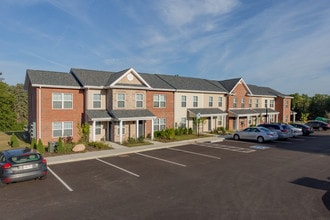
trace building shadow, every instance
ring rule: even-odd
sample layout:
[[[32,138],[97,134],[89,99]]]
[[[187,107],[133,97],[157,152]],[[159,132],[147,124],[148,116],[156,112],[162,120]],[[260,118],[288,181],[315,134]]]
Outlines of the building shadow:
[[[292,183],[303,186],[312,188],[326,191],[324,195],[322,196],[322,200],[326,208],[330,211],[330,181],[326,181],[308,177],[303,177],[291,182]],[[327,178],[330,180],[330,177]]]

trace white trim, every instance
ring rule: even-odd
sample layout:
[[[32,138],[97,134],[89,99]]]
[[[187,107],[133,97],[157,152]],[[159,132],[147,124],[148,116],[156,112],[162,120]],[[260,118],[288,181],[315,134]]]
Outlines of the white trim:
[[[137,78],[145,85],[149,88],[151,88],[151,87],[137,72],[132,68],[128,69],[125,73],[123,73],[121,77],[120,77],[114,82],[109,85],[109,87],[113,87],[116,86],[117,83],[129,74],[132,74]]]

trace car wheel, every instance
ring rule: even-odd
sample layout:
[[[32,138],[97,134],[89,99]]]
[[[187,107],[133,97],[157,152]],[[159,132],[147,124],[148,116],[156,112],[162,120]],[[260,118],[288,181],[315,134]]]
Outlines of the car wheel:
[[[321,127],[318,128],[319,131],[323,131],[324,129]]]
[[[234,140],[239,140],[239,138],[240,140],[239,135],[235,134],[234,136]]]
[[[47,179],[47,175],[43,175],[45,176],[42,176],[37,179],[42,180],[43,180]]]
[[[258,144],[259,143],[263,143],[264,142],[264,138],[261,136],[260,135],[257,139]]]

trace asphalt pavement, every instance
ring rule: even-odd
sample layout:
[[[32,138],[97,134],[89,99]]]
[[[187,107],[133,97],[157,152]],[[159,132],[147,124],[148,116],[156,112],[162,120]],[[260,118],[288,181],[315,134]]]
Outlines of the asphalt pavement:
[[[64,163],[80,161],[93,159],[119,155],[135,153],[159,149],[173,147],[178,146],[195,143],[218,142],[222,141],[227,137],[219,135],[216,135],[203,138],[193,139],[181,141],[177,141],[164,143],[163,142],[151,141],[152,144],[145,145],[141,146],[131,147],[127,147],[113,142],[109,142],[109,144],[113,149],[88,152],[80,152],[75,153],[56,156],[52,156],[46,157],[47,163],[49,165]]]

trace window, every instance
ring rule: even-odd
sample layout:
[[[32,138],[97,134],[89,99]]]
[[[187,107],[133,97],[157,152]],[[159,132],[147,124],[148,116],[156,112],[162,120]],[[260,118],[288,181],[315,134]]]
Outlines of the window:
[[[166,119],[164,118],[160,118],[158,119],[154,119],[154,131],[158,131],[165,130],[166,128]]]
[[[117,107],[120,108],[125,108],[125,94],[119,93],[121,94],[117,94]]]
[[[186,96],[181,96],[181,107],[186,107]]]
[[[241,108],[244,108],[245,106],[245,101],[243,97],[241,100]]]
[[[101,124],[102,126],[101,122],[96,122],[95,125],[95,133],[96,135],[100,135],[101,133]]]
[[[237,98],[234,98],[233,101],[233,107],[236,108],[237,108]]]
[[[218,126],[222,126],[223,124],[223,116],[217,116],[217,124]]]
[[[257,108],[259,108],[259,100],[257,98],[255,106]]]
[[[101,108],[101,94],[93,94],[93,108]]]
[[[213,97],[211,97],[213,96],[209,97],[209,107],[213,107]]]
[[[274,100],[270,100],[270,108],[274,108]]]
[[[72,136],[73,132],[73,122],[53,122],[52,125],[52,131],[53,137],[68,137]]]
[[[73,103],[73,95],[68,93],[53,93],[52,96],[52,101],[53,109],[72,109]]]
[[[252,99],[249,99],[249,108],[252,108]]]
[[[218,107],[222,107],[222,97],[218,97]]]
[[[186,118],[181,118],[181,124],[180,124],[182,128],[186,128]]]
[[[198,107],[198,96],[193,96],[193,107]]]
[[[142,108],[143,106],[143,94],[136,94],[136,107],[138,108]]]
[[[265,100],[265,108],[268,108],[268,100]]]
[[[285,108],[289,108],[289,101],[287,100],[285,100]]]
[[[285,121],[286,123],[289,122],[289,116],[287,114],[285,117]]]
[[[166,96],[164,95],[154,95],[154,96],[153,99],[154,97],[153,103],[154,101],[154,107],[162,108],[166,107]]]
[[[248,125],[251,125],[252,123],[252,116],[248,116]]]

